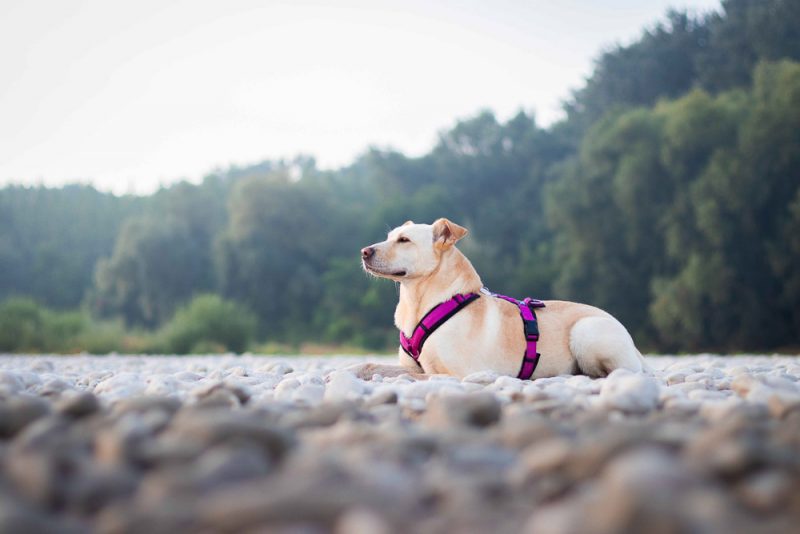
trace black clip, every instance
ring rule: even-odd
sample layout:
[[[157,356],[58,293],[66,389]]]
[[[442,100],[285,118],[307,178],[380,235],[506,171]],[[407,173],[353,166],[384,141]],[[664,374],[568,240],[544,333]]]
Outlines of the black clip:
[[[527,339],[534,341],[538,341],[539,337],[539,333],[538,322],[536,319],[528,320],[523,319],[525,334]]]

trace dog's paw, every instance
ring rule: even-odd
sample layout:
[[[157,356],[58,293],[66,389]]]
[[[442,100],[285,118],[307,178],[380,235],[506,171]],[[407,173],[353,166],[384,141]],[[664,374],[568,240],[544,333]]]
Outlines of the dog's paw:
[[[376,364],[370,363],[364,363],[362,364],[355,364],[345,367],[345,371],[346,370],[353,374],[358,378],[366,381],[370,381],[377,372]]]

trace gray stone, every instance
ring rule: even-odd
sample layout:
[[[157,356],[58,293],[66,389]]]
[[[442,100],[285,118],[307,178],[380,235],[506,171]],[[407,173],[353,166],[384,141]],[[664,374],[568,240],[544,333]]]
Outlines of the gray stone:
[[[8,438],[15,435],[31,423],[50,412],[50,408],[49,403],[40,398],[25,394],[18,394],[11,398],[4,401],[0,399],[0,438]]]
[[[501,417],[501,404],[493,394],[486,392],[468,394],[458,394],[436,397],[429,402],[428,410],[425,416],[426,423],[431,426],[464,426],[485,427],[497,423]]]
[[[372,407],[385,404],[396,404],[398,400],[397,392],[393,389],[387,389],[376,390],[365,402],[365,407]]]
[[[747,505],[753,509],[763,513],[772,512],[784,506],[792,493],[792,478],[786,473],[775,470],[767,470],[750,475],[738,485],[737,492],[740,498]]]
[[[114,402],[113,407],[114,414],[120,416],[124,414],[133,413],[161,412],[168,415],[172,415],[180,409],[182,403],[174,397],[152,396],[139,396],[137,395]]]
[[[335,534],[392,534],[394,531],[386,520],[379,514],[372,510],[360,507],[354,507],[342,515],[337,522],[334,530]]]
[[[20,391],[24,388],[24,384],[20,377],[15,373],[8,371],[0,370],[0,390],[4,390],[10,393],[16,393]]]
[[[63,396],[56,404],[56,410],[63,415],[77,419],[93,414],[99,411],[101,406],[96,396],[88,392],[77,392],[73,394]]]
[[[64,496],[67,506],[75,513],[86,516],[95,514],[115,501],[126,501],[132,497],[138,485],[138,477],[131,470],[124,468],[111,468],[97,464],[87,463],[75,476]]]
[[[327,378],[327,383],[325,391],[325,400],[351,400],[360,396],[364,390],[364,383],[349,371],[342,370],[332,372]]]
[[[0,495],[0,532],[12,534],[51,534],[55,533],[64,534],[84,534],[89,531],[88,525],[82,525],[73,521],[53,517],[35,508],[14,500],[4,495]]]
[[[659,385],[655,379],[639,374],[628,374],[615,371],[604,381],[600,394],[600,400],[606,407],[620,410],[624,412],[639,413],[646,412],[654,409],[658,406],[659,392]]]
[[[54,378],[45,381],[44,383],[37,388],[37,392],[41,397],[57,398],[67,391],[71,391],[74,389],[70,384],[59,378]]]
[[[173,419],[166,432],[170,438],[198,442],[207,446],[225,443],[253,443],[263,448],[273,460],[282,458],[294,444],[293,436],[288,432],[264,420],[254,413],[216,409],[212,410],[183,409]]]
[[[205,384],[192,391],[192,395],[201,400],[214,395],[219,391],[225,391],[236,398],[237,403],[242,405],[247,403],[252,395],[246,387],[229,380],[225,381],[216,381]]]
[[[261,449],[249,445],[231,446],[222,445],[205,450],[191,463],[180,465],[169,465],[152,472],[143,480],[138,493],[139,502],[149,505],[157,505],[180,495],[193,496],[221,490],[222,488],[266,476],[271,470],[270,462]]]

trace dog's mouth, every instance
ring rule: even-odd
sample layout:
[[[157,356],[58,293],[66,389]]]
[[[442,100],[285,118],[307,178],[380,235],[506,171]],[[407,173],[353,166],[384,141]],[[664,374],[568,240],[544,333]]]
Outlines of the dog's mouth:
[[[377,275],[391,277],[395,277],[399,278],[407,275],[407,270],[399,270],[391,272],[379,270],[365,262],[362,262],[364,267],[367,271]]]

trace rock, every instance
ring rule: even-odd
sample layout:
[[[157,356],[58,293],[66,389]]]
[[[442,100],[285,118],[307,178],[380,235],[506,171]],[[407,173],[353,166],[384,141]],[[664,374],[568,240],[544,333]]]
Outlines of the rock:
[[[430,426],[461,426],[484,427],[497,423],[501,416],[501,404],[493,394],[486,392],[480,393],[452,395],[431,399],[425,419]]]
[[[372,407],[387,404],[396,404],[398,401],[397,391],[390,387],[386,387],[383,389],[376,389],[370,397],[366,400],[365,407]]]
[[[198,381],[203,377],[200,374],[189,371],[183,371],[177,373],[173,375],[175,379],[186,382],[194,382]]]
[[[64,392],[73,390],[73,387],[62,379],[55,378],[44,381],[37,389],[37,394],[43,397],[48,397],[57,398]]]
[[[96,433],[94,441],[94,456],[97,462],[104,466],[117,466],[138,465],[142,463],[142,456],[139,452],[143,443],[150,434],[150,429],[143,422],[140,417],[133,415],[117,421],[113,424],[102,428]]]
[[[684,370],[680,370],[682,371],[673,372],[665,376],[665,378],[668,385],[672,385],[682,383],[684,382],[686,378],[690,373]]]
[[[46,534],[56,533],[63,534],[78,534],[88,532],[85,527],[68,520],[60,520],[48,515],[41,510],[36,509],[23,503],[15,501],[0,494],[0,532],[7,533]]]
[[[4,401],[0,399],[0,438],[7,438],[12,437],[31,423],[50,412],[50,407],[48,403],[40,398],[24,394],[20,394]]]
[[[402,388],[400,397],[401,401],[408,399],[417,399],[424,400],[429,397],[445,394],[461,393],[460,384],[451,382],[441,381],[418,381],[407,385],[403,390]]]
[[[772,416],[779,419],[783,419],[790,413],[800,411],[800,395],[788,394],[778,394],[769,396],[768,403],[769,412]]]
[[[105,397],[111,400],[126,398],[143,394],[147,388],[139,374],[128,372],[123,372],[111,376],[100,381],[94,388],[93,392],[97,395]]]
[[[542,476],[560,469],[568,463],[572,455],[573,445],[569,440],[558,437],[544,439],[525,449],[522,454],[521,459],[521,463],[525,471],[536,477]]]
[[[248,484],[240,484],[212,494],[198,502],[196,509],[198,521],[206,532],[239,532],[276,525],[297,524],[332,525],[343,512],[357,505],[373,509],[391,510],[397,503],[392,493],[367,485],[360,484],[339,472],[336,476],[315,470],[310,473],[297,473]]]
[[[740,374],[733,379],[729,388],[742,397],[746,397],[750,390],[756,385],[760,383],[759,381],[748,374]]]
[[[328,376],[328,381],[325,392],[325,400],[346,400],[358,398],[364,392],[364,383],[351,373],[347,371],[342,370],[335,371]]]
[[[486,385],[494,383],[499,377],[498,373],[491,371],[481,371],[470,374],[463,378],[463,382],[480,384],[482,385]]]
[[[138,500],[147,505],[157,505],[183,495],[198,495],[220,490],[227,486],[257,479],[268,474],[272,468],[270,462],[259,448],[244,444],[231,446],[225,445],[215,446],[205,451],[192,462],[181,466],[167,466],[167,468],[153,471],[143,480],[137,495]]]
[[[191,410],[183,409],[175,416],[167,429],[166,435],[174,439],[190,441],[209,446],[227,443],[254,444],[262,449],[273,459],[278,460],[283,457],[294,443],[294,439],[290,433],[261,419],[256,414],[219,409],[210,410]]]
[[[230,390],[223,388],[213,390],[213,391],[197,399],[194,405],[199,408],[218,409],[226,408],[231,409],[238,408],[240,404],[239,398]]]
[[[336,523],[334,534],[390,534],[394,531],[384,518],[377,513],[371,510],[359,507],[354,507],[342,515]]]
[[[76,392],[73,394],[62,397],[56,405],[56,410],[63,415],[76,419],[91,415],[99,411],[101,407],[99,402],[96,396],[88,392]]]
[[[181,407],[181,402],[177,399],[173,397],[143,396],[133,396],[113,403],[113,413],[119,416],[130,413],[143,414],[153,412],[158,412],[170,416],[177,412]]]
[[[83,515],[93,515],[105,507],[116,501],[128,501],[133,495],[138,485],[138,480],[132,471],[126,468],[111,468],[97,464],[87,464],[77,473],[65,494],[66,505],[75,513]]]
[[[753,509],[763,513],[774,511],[786,503],[792,491],[792,480],[786,473],[775,470],[767,470],[751,475],[738,485],[737,492],[740,498],[745,504]]]
[[[291,366],[284,362],[275,362],[273,363],[265,364],[258,369],[259,372],[264,373],[275,373],[281,375],[287,374],[293,372],[294,370]]]
[[[600,392],[600,400],[606,407],[632,413],[643,413],[654,409],[658,406],[659,392],[659,385],[653,378],[639,374],[618,374],[614,371],[605,381]]]
[[[182,389],[182,382],[172,375],[159,374],[161,375],[148,376],[146,380],[146,386],[143,392],[144,395],[171,396],[176,395]]]
[[[25,387],[19,376],[15,373],[7,371],[0,371],[0,391],[4,390],[10,393],[16,393],[20,391]]]
[[[521,392],[524,385],[527,385],[523,381],[515,377],[507,376],[499,376],[495,381],[493,385],[498,390],[506,391],[511,392]]]
[[[235,398],[236,405],[245,404],[249,401],[251,394],[247,387],[230,381],[215,380],[204,384],[192,390],[190,395],[201,401],[215,395],[218,391],[223,391],[228,394],[217,395],[217,401],[208,404],[215,405],[213,404],[225,405],[222,399],[227,399],[231,397]]]
[[[291,377],[282,380],[275,388],[275,398],[282,400],[291,400],[292,396],[294,392],[300,385],[300,381],[296,378],[291,378]]]
[[[321,403],[325,395],[325,386],[320,384],[310,383],[305,383],[294,389],[291,396],[291,400],[295,402],[301,402],[310,405]]]

